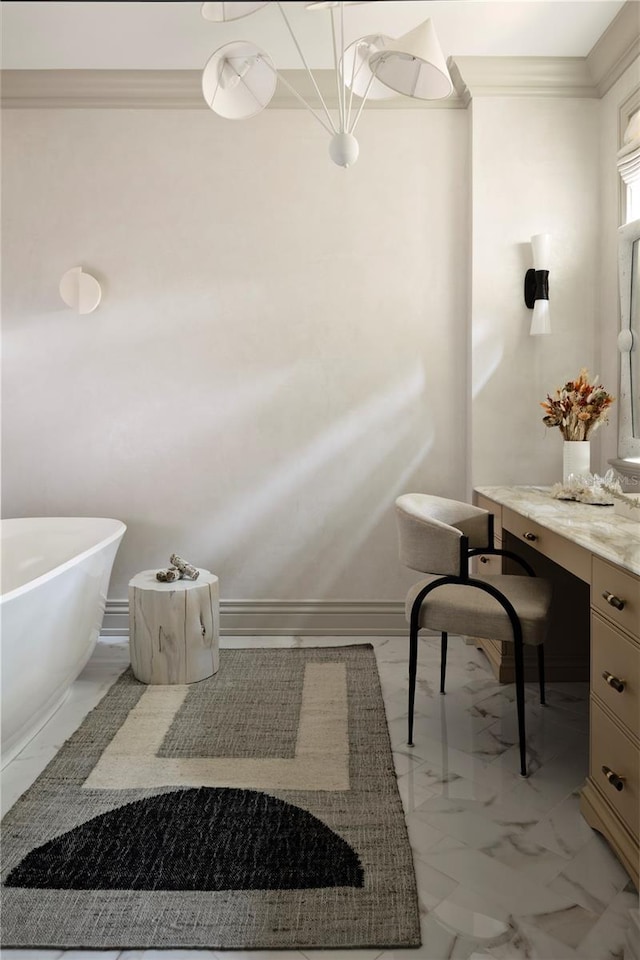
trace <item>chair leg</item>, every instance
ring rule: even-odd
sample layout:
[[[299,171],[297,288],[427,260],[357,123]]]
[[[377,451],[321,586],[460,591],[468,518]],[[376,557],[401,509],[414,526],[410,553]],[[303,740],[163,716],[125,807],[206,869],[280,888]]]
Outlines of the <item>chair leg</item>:
[[[516,696],[520,753],[520,772],[522,777],[527,777],[526,754],[525,713],[524,663],[523,660],[523,648],[521,636],[515,639],[514,648],[515,672]]]
[[[408,746],[414,746],[413,739],[414,707],[415,701],[415,693],[417,669],[418,643],[418,638],[419,628],[412,624],[410,630],[409,669],[409,687],[408,710]]]
[[[445,682],[447,658],[448,636],[447,632],[442,632],[441,637],[441,658],[440,681],[440,693],[445,694]]]
[[[543,643],[537,646],[538,656],[538,670],[539,678],[540,702],[542,705],[546,705],[545,690],[544,654],[544,648]]]

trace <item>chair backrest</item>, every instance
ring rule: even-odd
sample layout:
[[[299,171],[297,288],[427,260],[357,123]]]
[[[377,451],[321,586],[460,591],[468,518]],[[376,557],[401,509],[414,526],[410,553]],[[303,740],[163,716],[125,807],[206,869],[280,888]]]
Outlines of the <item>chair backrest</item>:
[[[410,568],[425,573],[460,576],[462,572],[460,562],[460,541],[463,536],[467,537],[469,547],[488,547],[489,529],[489,512],[462,502],[425,494],[405,494],[396,499],[396,511],[399,539],[399,552],[401,561]]]

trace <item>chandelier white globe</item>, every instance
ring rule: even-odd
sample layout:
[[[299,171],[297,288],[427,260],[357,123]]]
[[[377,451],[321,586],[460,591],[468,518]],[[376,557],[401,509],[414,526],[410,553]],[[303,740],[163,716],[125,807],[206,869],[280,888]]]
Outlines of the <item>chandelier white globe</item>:
[[[353,165],[357,161],[359,154],[359,146],[358,142],[353,134],[344,132],[334,134],[330,142],[329,149],[329,153],[331,158],[336,165],[347,168]]]

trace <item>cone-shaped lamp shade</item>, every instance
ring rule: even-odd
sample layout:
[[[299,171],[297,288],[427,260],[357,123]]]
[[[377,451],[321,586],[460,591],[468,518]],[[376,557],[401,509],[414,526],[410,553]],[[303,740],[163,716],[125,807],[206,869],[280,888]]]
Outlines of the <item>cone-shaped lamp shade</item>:
[[[354,94],[361,98],[366,96],[366,100],[386,100],[398,96],[396,92],[387,86],[372,78],[372,72],[369,61],[372,55],[386,49],[393,41],[388,37],[381,35],[372,35],[363,37],[355,41],[346,48],[340,65],[341,75],[344,70],[344,80],[348,88],[353,90]]]
[[[203,2],[201,8],[201,14],[205,19],[216,22],[226,22],[242,18],[267,5],[268,0],[262,0],[262,2]]]
[[[228,119],[246,119],[254,116],[263,110],[271,100],[276,89],[277,79],[276,71],[267,54],[251,43],[242,41],[228,43],[216,50],[205,66],[202,76],[202,88],[205,102],[217,114]]]
[[[551,334],[549,300],[536,300],[534,306],[532,319],[529,333],[533,336],[537,335]]]
[[[382,83],[399,93],[415,98],[428,100],[448,97],[454,89],[431,19],[427,21],[394,42],[385,50],[379,53],[374,53],[370,59],[371,68]]]

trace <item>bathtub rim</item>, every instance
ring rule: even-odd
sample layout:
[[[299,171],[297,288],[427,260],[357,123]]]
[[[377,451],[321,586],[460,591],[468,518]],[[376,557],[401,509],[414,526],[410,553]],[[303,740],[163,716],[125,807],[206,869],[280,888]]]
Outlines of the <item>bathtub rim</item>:
[[[78,564],[117,540],[122,538],[127,529],[127,525],[122,521],[115,518],[106,517],[52,516],[31,516],[27,517],[9,517],[0,519],[0,525],[15,520],[56,520],[60,521],[71,520],[106,521],[117,525],[113,532],[82,552],[76,554],[68,560],[53,567],[45,573],[7,592],[0,595],[0,607],[11,600],[15,599]]]

